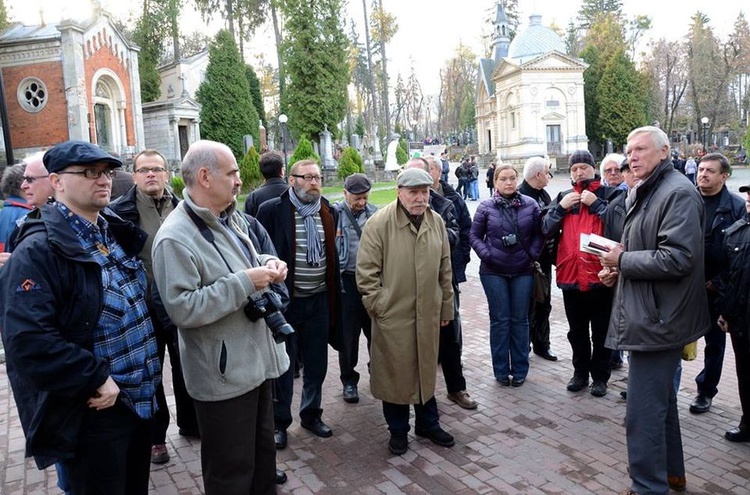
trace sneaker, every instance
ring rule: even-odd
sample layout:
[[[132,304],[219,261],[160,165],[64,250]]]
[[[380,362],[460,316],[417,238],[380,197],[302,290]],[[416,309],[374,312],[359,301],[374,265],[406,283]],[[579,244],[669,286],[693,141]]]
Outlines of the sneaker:
[[[589,382],[587,377],[583,377],[578,375],[574,375],[568,383],[567,386],[567,390],[573,392],[577,392],[582,390],[587,387]]]
[[[457,392],[448,394],[447,397],[449,400],[457,404],[461,407],[465,409],[476,409],[478,405],[477,402],[470,398],[469,394],[464,390],[462,390]]]
[[[593,381],[590,391],[591,395],[598,397],[604,397],[607,392],[607,386],[605,382],[599,380]]]
[[[402,455],[407,452],[408,448],[408,439],[406,433],[391,433],[391,437],[389,443],[389,449],[392,454],[397,455]]]
[[[151,463],[156,464],[163,464],[167,463],[170,459],[169,453],[165,444],[160,444],[156,445],[153,445],[151,451]]]
[[[426,431],[422,430],[416,430],[415,428],[415,433],[417,436],[427,438],[437,445],[445,447],[452,447],[455,443],[454,437],[448,433],[439,426],[431,430]]]

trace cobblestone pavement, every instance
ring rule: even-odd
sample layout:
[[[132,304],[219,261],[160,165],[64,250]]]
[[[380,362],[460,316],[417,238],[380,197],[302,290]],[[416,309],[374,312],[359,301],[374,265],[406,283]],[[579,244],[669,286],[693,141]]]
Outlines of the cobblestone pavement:
[[[285,494],[476,494],[618,494],[629,487],[624,429],[625,404],[619,393],[626,386],[627,368],[613,372],[608,395],[596,399],[587,392],[571,393],[564,388],[573,371],[560,291],[553,291],[552,348],[561,358],[556,362],[545,361],[532,354],[528,381],[520,388],[501,387],[493,378],[489,354],[487,302],[476,274],[462,285],[462,310],[464,341],[464,366],[470,394],[480,403],[477,411],[464,410],[447,400],[443,378],[438,376],[437,396],[442,426],[457,438],[454,448],[441,448],[410,433],[410,450],[401,457],[390,455],[387,446],[389,436],[379,403],[369,393],[364,338],[360,355],[360,404],[345,404],[341,398],[337,356],[331,349],[323,400],[324,420],[335,432],[329,439],[318,438],[300,427],[297,417],[289,430],[289,446],[277,455],[278,465],[290,478],[278,491]],[[702,343],[699,347],[699,360],[683,363],[682,385],[678,396],[689,494],[750,494],[750,444],[733,444],[723,439],[723,431],[738,424],[740,416],[733,352],[728,344],[720,390],[710,412],[696,417],[687,411],[695,392],[694,378],[702,367]],[[55,470],[38,471],[30,460],[23,460],[24,440],[4,367],[0,365],[0,495],[57,494]],[[168,430],[168,447],[173,459],[163,466],[152,466],[151,494],[202,494],[202,482],[199,455],[200,442],[180,437],[174,424]],[[298,410],[301,381],[297,380],[293,411]],[[174,414],[172,395],[167,398]]]

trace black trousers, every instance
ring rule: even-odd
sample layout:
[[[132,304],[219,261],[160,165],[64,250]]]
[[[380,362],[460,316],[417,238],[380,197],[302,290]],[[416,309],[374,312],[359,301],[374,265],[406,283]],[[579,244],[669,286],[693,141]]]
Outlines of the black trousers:
[[[165,349],[169,351],[172,374],[172,386],[174,392],[177,424],[180,429],[191,434],[198,434],[198,428],[193,401],[186,389],[181,367],[177,337],[174,332],[165,328],[154,312],[150,311],[152,322],[154,327],[158,350],[161,363],[165,363]],[[166,399],[162,380],[156,390],[156,398],[159,409],[155,412],[152,436],[152,445],[166,444],[166,434],[170,421],[170,415]]]
[[[448,325],[440,327],[438,358],[442,368],[448,394],[466,390],[466,381],[462,369],[462,330],[459,310],[460,304],[458,288],[454,286],[454,318]]]
[[[149,485],[152,420],[145,420],[140,418],[119,399],[112,407],[98,411],[91,409],[86,412],[79,437],[75,458],[63,462],[72,493],[79,495],[148,495]]]
[[[704,337],[705,341],[704,356],[704,367],[695,379],[698,393],[705,395],[712,398],[718,393],[718,385],[721,377],[726,346],[726,335],[718,326],[717,322],[719,313],[715,308],[716,293],[708,292],[709,312],[711,323],[711,327],[708,333]]]
[[[589,291],[563,290],[563,298],[566,315],[569,325],[568,339],[571,345],[573,355],[572,360],[576,376],[587,377],[591,376],[593,380],[607,382],[611,375],[610,363],[611,351],[605,348],[604,344],[607,334],[613,297],[613,291],[608,288],[598,288]]]
[[[750,429],[750,338],[749,333],[746,329],[742,336],[732,332],[731,338],[735,356],[736,373],[737,373],[739,393],[742,415],[739,425],[741,429]]]
[[[529,307],[529,321],[530,341],[535,352],[542,353],[550,349],[550,327],[549,318],[552,309],[551,300],[551,283],[552,279],[551,272],[551,263],[541,263],[541,267],[546,276],[548,284],[548,298],[543,302],[536,302],[533,299]]]
[[[204,485],[206,495],[226,495],[275,494],[276,453],[275,448],[271,382],[267,380],[258,387],[243,395],[229,400],[214,402],[195,401],[195,408],[202,436],[201,445],[201,462]]]
[[[344,317],[341,322],[342,341],[339,356],[340,378],[343,385],[357,385],[361,376],[355,369],[358,363],[360,333],[364,334],[367,341],[368,350],[370,349],[371,335],[371,320],[362,303],[362,298],[357,289],[355,275],[351,273],[342,273],[342,285],[341,304]]]

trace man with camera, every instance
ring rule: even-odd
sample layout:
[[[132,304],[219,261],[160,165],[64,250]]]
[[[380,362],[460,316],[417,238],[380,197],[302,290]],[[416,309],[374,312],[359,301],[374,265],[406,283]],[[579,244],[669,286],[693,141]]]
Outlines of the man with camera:
[[[191,145],[183,161],[182,172],[185,182],[184,199],[165,221],[155,237],[152,251],[154,278],[166,311],[179,330],[179,344],[186,387],[193,400],[202,438],[201,461],[206,494],[274,493],[276,484],[271,380],[280,377],[289,367],[289,359],[282,344],[275,341],[266,319],[253,321],[246,316],[245,308],[257,306],[256,301],[267,302],[269,289],[287,296],[283,284],[287,271],[286,263],[276,257],[267,234],[257,221],[237,211],[235,198],[241,186],[236,160],[228,146],[212,141],[197,141]],[[271,322],[274,327],[283,322]]]
[[[264,202],[259,208],[257,219],[267,230],[281,259],[289,265],[289,274],[285,282],[291,297],[285,316],[297,333],[287,341],[287,351],[293,364],[301,352],[304,373],[300,407],[301,426],[319,437],[328,438],[333,432],[322,420],[322,387],[327,371],[329,337],[338,349],[337,335],[341,281],[335,239],[338,214],[321,195],[322,178],[319,166],[313,160],[301,160],[291,166],[289,177],[290,188],[279,197]],[[289,369],[274,385],[274,399],[275,438],[277,449],[284,449],[287,444],[287,429],[292,423],[291,407],[294,382],[294,369]]]

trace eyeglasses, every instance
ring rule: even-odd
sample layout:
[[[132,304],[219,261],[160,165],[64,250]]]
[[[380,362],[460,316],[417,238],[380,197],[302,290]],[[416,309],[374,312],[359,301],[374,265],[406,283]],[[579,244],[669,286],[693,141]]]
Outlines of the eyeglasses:
[[[116,174],[116,170],[112,169],[105,169],[103,170],[91,168],[88,168],[83,170],[77,171],[64,171],[58,172],[59,175],[66,174],[77,175],[81,175],[87,179],[95,180],[100,178],[103,174],[104,175],[111,180]]]
[[[307,182],[311,182],[316,181],[320,183],[322,180],[322,176],[318,175],[307,174],[303,175],[294,174],[290,174],[292,177],[304,179]]]
[[[32,184],[35,180],[49,177],[49,175],[44,175],[40,176],[23,176],[22,178],[22,182],[25,182],[29,184]]]
[[[605,174],[615,174],[620,172],[618,168],[609,168],[604,170]]]
[[[166,172],[166,169],[162,167],[143,167],[136,170],[135,169],[135,173],[143,174],[154,173],[154,174]]]

